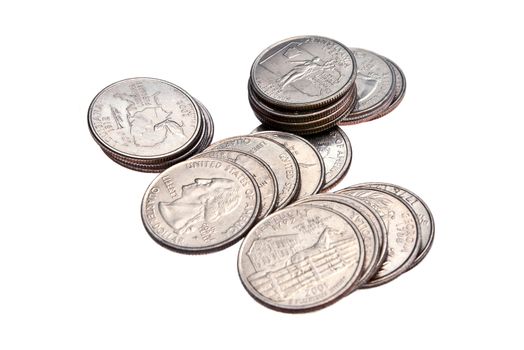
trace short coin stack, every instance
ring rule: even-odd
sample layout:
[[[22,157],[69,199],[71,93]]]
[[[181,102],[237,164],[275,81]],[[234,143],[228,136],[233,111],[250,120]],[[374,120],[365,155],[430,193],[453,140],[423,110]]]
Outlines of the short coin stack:
[[[263,123],[277,130],[282,130],[304,135],[317,133],[333,127],[342,118],[352,110],[356,102],[356,94],[355,81],[357,76],[356,61],[351,51],[341,43],[331,39],[315,36],[303,36],[288,39],[277,43],[264,50],[256,59],[252,65],[248,88],[249,101],[256,116]]]
[[[389,59],[368,50],[355,48],[351,49],[332,39],[315,36],[302,36],[284,40],[269,47],[256,58],[252,66],[248,86],[248,98],[255,115],[262,123],[273,129],[282,130],[304,135],[313,134],[326,130],[338,123],[344,125],[354,124],[376,119],[392,111],[402,100],[406,87],[405,77],[399,67]]]
[[[335,193],[313,195],[265,218],[252,228],[240,247],[238,262],[239,275],[244,286],[251,296],[264,305],[277,310],[287,312],[305,312],[325,307],[348,295],[357,289],[379,286],[396,278],[416,265],[425,257],[431,247],[434,235],[434,220],[427,206],[418,196],[399,186],[383,183],[367,183],[349,187]]]
[[[159,172],[199,152],[211,143],[214,132],[213,120],[206,107],[179,87],[166,81],[150,78],[131,78],[114,83],[102,90],[93,100],[88,110],[88,123],[91,134],[107,156],[120,165],[134,170],[146,172]]]
[[[294,202],[308,198],[341,179],[348,170],[351,157],[351,147],[347,138],[339,127],[315,136],[315,145],[297,135],[276,131],[263,131],[249,135],[232,137],[216,142],[202,152],[163,171],[151,184],[147,190],[142,203],[142,219],[147,232],[160,244],[175,251],[194,254],[211,252],[225,248],[242,238],[251,227],[274,211],[281,209]],[[324,163],[323,155],[338,155]],[[333,160],[341,164],[335,166]]]

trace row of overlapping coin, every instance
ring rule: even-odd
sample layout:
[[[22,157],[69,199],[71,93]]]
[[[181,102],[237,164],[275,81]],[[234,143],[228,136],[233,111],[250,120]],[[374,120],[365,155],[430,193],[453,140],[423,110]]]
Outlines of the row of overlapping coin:
[[[348,171],[351,157],[351,149],[347,138],[341,129],[337,128],[326,133],[318,135],[310,142],[296,135],[277,131],[263,131],[248,135],[228,138],[214,143],[200,154],[167,169],[158,176],[147,189],[142,206],[142,216],[146,229],[155,240],[168,248],[185,253],[204,253],[224,248],[237,241],[257,222],[276,210],[329,188],[338,182]],[[337,154],[332,159],[321,155]]]
[[[375,287],[393,280],[419,263],[426,255],[431,247],[434,235],[434,220],[426,204],[414,193],[398,186],[384,183],[367,183],[349,187],[335,193],[312,195],[261,220],[247,235],[240,248],[238,262],[239,275],[244,286],[251,296],[264,305],[284,312],[302,312],[315,310],[330,305],[359,288]]]

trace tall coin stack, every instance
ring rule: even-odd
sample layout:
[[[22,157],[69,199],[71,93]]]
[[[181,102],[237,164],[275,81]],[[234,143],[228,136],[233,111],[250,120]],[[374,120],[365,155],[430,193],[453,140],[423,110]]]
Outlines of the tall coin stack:
[[[129,169],[145,172],[159,172],[205,149],[211,143],[214,133],[214,127],[212,118],[206,107],[179,87],[166,81],[152,78],[132,78],[116,82],[103,89],[93,100],[88,111],[88,123],[91,134],[106,155],[115,162]]]
[[[356,59],[351,51],[344,45],[334,40],[316,36],[303,36],[287,39],[277,43],[264,50],[255,60],[252,66],[248,86],[249,102],[257,118],[264,124],[276,129],[303,135],[318,133],[332,127],[352,110],[357,100],[355,82],[357,75]]]
[[[252,66],[248,86],[248,98],[255,115],[261,122],[271,129],[287,131],[298,134],[305,135],[318,133],[330,128],[336,124],[345,125],[355,124],[379,118],[391,112],[402,100],[406,87],[405,78],[400,68],[392,61],[371,51],[357,48],[350,49],[335,40],[316,36],[302,36],[284,40],[269,47],[256,58]]]

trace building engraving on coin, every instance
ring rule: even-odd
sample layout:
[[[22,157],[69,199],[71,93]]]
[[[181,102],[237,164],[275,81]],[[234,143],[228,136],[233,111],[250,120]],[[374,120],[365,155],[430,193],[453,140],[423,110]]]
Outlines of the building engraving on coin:
[[[240,238],[253,225],[260,208],[260,192],[251,175],[237,165],[229,161],[210,158],[199,158],[174,165],[162,173],[151,183],[144,196],[142,204],[142,218],[147,231],[160,244],[179,251],[197,253],[215,250],[226,247]]]
[[[89,109],[88,120],[92,133],[96,140],[117,155],[152,158],[181,152],[191,145],[199,135],[201,131],[201,112],[195,101],[184,91],[175,85],[158,79],[148,78],[132,78],[117,82],[107,87],[96,96]]]
[[[350,224],[340,215],[329,209],[307,205],[297,205],[282,210],[268,217],[255,226],[243,242],[239,254],[239,270],[242,281],[247,289],[256,299],[269,306],[286,311],[302,311],[321,307],[336,300],[352,284],[358,279],[363,263],[363,254],[362,238]]]

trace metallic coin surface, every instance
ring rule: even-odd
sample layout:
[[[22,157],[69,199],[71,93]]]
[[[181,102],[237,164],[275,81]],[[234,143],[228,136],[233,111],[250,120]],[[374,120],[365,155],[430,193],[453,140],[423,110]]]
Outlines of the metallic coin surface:
[[[93,136],[100,145],[116,155],[143,161],[155,161],[176,156],[183,153],[195,143],[201,132],[201,113],[193,98],[178,86],[162,80],[150,78],[132,78],[117,82],[103,89],[93,100],[88,110],[88,125]]]
[[[287,39],[279,42],[266,49],[257,57],[252,66],[251,75],[253,89],[259,98],[271,104],[285,108],[294,109],[302,109],[317,108],[335,101],[351,87],[356,78],[356,70],[355,59],[351,51],[339,42],[327,38],[315,36],[301,36]]]
[[[384,59],[389,63],[393,69],[395,76],[395,86],[394,97],[390,105],[376,118],[381,117],[389,113],[395,109],[400,103],[402,101],[406,91],[406,85],[407,87],[406,79],[404,74],[398,65],[394,62],[386,58]]]
[[[395,77],[390,65],[383,57],[367,50],[359,49],[353,49],[357,62],[358,69],[356,83],[358,98],[353,113],[358,114],[364,113],[383,103],[393,95],[395,90]]]
[[[364,259],[362,238],[351,222],[336,212],[329,209],[308,204],[303,204],[285,208],[272,214],[257,224],[247,235],[240,248],[238,260],[239,275],[245,288],[256,300],[269,307],[280,311],[293,312],[311,311],[328,305],[338,300],[359,281]]]
[[[365,255],[363,269],[358,286],[365,284],[371,277],[373,277],[379,266],[379,262],[382,247],[381,236],[378,230],[367,220],[363,214],[358,211],[348,200],[348,196],[333,194],[319,194],[307,198],[293,205],[298,205],[302,203],[310,203],[335,210],[353,222],[361,234],[363,239]]]
[[[209,151],[196,155],[193,159],[204,157],[210,158],[225,159],[241,166],[251,174],[255,180],[259,188],[261,196],[261,208],[256,220],[259,220],[268,215],[275,207],[277,199],[278,187],[275,174],[264,161],[254,155],[239,151],[229,150],[218,150],[214,151]]]
[[[418,196],[412,192],[400,186],[386,183],[373,182],[369,183],[365,183],[356,185],[351,187],[356,187],[377,188],[397,195],[403,198],[411,207],[416,214],[417,219],[420,229],[421,248],[416,258],[410,267],[410,269],[420,263],[428,253],[431,248],[434,239],[435,229],[435,224],[433,216],[426,203]]]
[[[293,155],[298,162],[300,174],[300,187],[297,195],[296,200],[309,196],[318,192],[324,183],[325,173],[325,169],[323,161],[318,151],[306,140],[296,135],[285,132],[271,131],[256,133],[255,135],[274,140],[284,145]]]
[[[253,178],[239,166],[229,161],[210,158],[200,158],[190,160],[174,165],[157,176],[147,189],[143,198],[141,208],[142,220],[147,231],[154,240],[165,247],[184,253],[204,253],[225,248],[240,239],[254,223],[260,208],[260,192]]]
[[[213,119],[208,109],[201,103],[197,99],[197,102],[201,110],[205,126],[203,129],[204,135],[205,135],[197,150],[197,154],[203,150],[209,146],[212,142],[214,135],[214,124]]]
[[[387,257],[373,279],[366,284],[367,287],[373,287],[384,284],[394,279],[399,276],[409,268],[416,257],[418,253],[420,245],[419,233],[420,229],[416,218],[416,214],[402,198],[394,194],[375,188],[357,188],[349,187],[337,193],[349,195],[361,199],[378,213],[384,222],[387,231],[388,247]]]
[[[257,156],[267,163],[271,169],[275,174],[278,186],[277,208],[281,208],[291,202],[295,197],[299,190],[300,182],[300,176],[298,164],[293,155],[282,145],[277,142],[258,136],[249,135],[247,136],[240,136],[224,139],[214,143],[206,150],[219,150],[223,149],[232,150],[240,150]]]
[[[346,134],[341,128],[337,126],[322,133],[308,136],[305,137],[319,152],[324,162],[326,174],[325,179],[325,183],[321,191],[325,191],[337,185],[340,180],[345,176],[349,169],[352,157],[352,151],[350,142]]]

